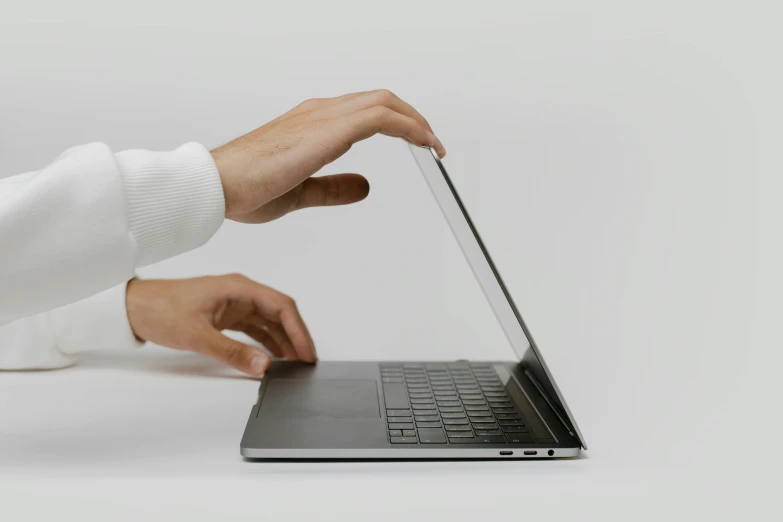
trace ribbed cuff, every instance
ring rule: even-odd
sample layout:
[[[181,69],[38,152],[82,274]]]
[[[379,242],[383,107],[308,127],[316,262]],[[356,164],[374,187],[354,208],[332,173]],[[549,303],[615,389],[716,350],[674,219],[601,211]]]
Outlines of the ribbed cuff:
[[[80,352],[103,350],[126,350],[136,348],[144,344],[135,337],[129,323],[126,308],[126,297],[127,283],[123,283],[110,289],[78,302],[53,310],[47,314],[54,344],[58,351],[66,356],[71,356]]]
[[[142,150],[123,151],[115,155],[121,172],[127,196],[129,229],[137,244],[136,267],[148,265],[202,246],[218,229],[224,220],[225,206],[221,180],[216,166],[208,150],[198,143],[188,143],[171,152],[154,152]]]

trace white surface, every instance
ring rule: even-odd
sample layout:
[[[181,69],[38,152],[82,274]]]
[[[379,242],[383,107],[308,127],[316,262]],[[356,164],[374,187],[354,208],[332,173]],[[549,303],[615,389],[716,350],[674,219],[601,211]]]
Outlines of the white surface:
[[[238,1],[198,6],[164,0],[154,2],[154,20],[143,1],[119,7],[102,1],[14,5],[0,20],[0,169],[6,173],[35,169],[72,144],[100,138],[115,148],[169,149],[192,139],[214,146],[277,115],[303,99],[380,86],[393,89],[425,113],[449,151],[446,163],[590,444],[589,458],[567,462],[251,464],[239,460],[238,443],[257,385],[251,380],[214,377],[215,365],[190,354],[144,351],[118,359],[101,355],[63,372],[0,374],[0,515],[129,519],[187,517],[203,520],[288,514],[287,519],[392,520],[444,513],[441,502],[457,503],[448,520],[481,520],[491,516],[529,518],[539,511],[589,518],[616,514],[620,520],[739,517],[756,520],[777,518],[779,449],[781,246],[781,97],[779,12],[772,2],[723,3],[692,1],[627,2],[395,3],[342,2],[280,5]],[[305,211],[261,228],[227,224],[206,247],[143,271],[145,276],[182,276],[239,271],[296,296],[324,358],[505,358],[511,352],[403,144],[380,138],[359,145],[326,172],[365,172],[373,185],[369,200],[351,208]]]

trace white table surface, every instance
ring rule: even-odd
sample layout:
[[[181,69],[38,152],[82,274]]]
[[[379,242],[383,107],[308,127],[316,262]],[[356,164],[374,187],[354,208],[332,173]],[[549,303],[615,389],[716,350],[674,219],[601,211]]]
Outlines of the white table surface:
[[[776,482],[771,452],[778,452],[778,441],[756,435],[764,424],[764,404],[745,402],[754,391],[752,378],[693,418],[695,422],[674,427],[652,413],[647,427],[627,421],[638,417],[630,411],[600,418],[582,418],[591,449],[580,458],[555,461],[451,462],[245,462],[239,455],[239,442],[258,383],[193,354],[148,347],[136,353],[89,355],[77,366],[62,371],[1,373],[0,485],[1,509],[5,520],[57,518],[155,520],[173,516],[200,520],[253,519],[279,514],[287,520],[480,520],[548,514],[547,520],[584,515],[591,518],[608,514],[655,519],[676,514],[695,516],[756,513],[756,520],[774,518]],[[762,377],[765,367],[758,365],[747,374]]]

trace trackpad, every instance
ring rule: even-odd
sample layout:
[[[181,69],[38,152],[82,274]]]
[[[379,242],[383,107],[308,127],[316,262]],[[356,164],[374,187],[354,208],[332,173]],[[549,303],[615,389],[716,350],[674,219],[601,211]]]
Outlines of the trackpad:
[[[312,417],[351,418],[380,418],[377,384],[374,379],[271,379],[264,392],[259,414],[281,417],[308,418]]]

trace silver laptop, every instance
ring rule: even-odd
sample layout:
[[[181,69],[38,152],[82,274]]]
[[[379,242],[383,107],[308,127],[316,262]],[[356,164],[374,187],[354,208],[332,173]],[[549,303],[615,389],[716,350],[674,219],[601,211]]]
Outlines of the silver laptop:
[[[253,407],[241,443],[241,454],[248,459],[496,459],[575,457],[587,446],[565,401],[487,251],[443,165],[433,149],[411,146],[411,151],[513,349],[519,359],[499,362],[440,361],[432,362],[319,362],[314,365],[276,360],[262,380],[257,403]]]

